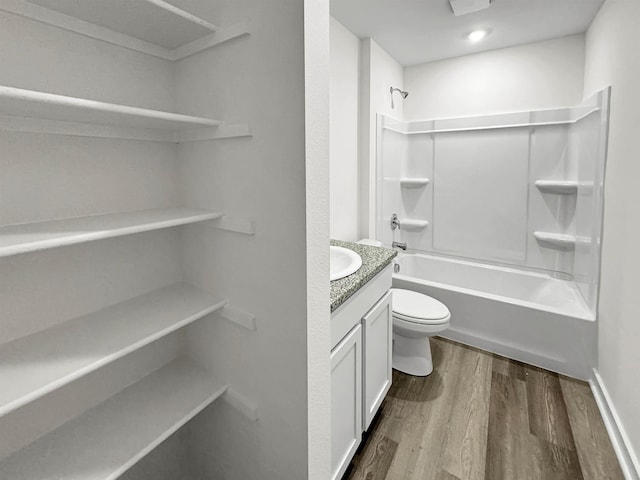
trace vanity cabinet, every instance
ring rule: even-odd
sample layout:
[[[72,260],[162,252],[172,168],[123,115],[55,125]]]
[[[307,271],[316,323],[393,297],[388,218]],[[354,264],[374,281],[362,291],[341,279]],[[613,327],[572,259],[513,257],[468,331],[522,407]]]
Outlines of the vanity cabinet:
[[[358,325],[331,351],[331,366],[332,444],[332,463],[331,467],[332,479],[340,479],[343,474],[360,443],[362,435],[362,327]]]
[[[346,470],[362,439],[362,433],[368,429],[383,400],[391,385],[392,361],[392,320],[391,297],[392,267],[388,266],[367,283],[333,313],[331,318],[332,329],[331,372],[332,396],[331,410],[332,420],[332,454],[331,467],[332,479],[339,480]]]
[[[363,428],[365,432],[369,427],[392,383],[392,323],[391,292],[387,292],[379,301],[362,319],[363,337],[363,394]]]

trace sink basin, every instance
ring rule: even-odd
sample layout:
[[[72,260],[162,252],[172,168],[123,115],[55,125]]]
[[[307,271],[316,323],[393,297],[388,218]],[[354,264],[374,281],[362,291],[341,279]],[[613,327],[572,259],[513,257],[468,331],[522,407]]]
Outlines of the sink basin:
[[[342,247],[330,246],[330,280],[333,281],[345,277],[354,273],[362,266],[362,259],[356,252]]]

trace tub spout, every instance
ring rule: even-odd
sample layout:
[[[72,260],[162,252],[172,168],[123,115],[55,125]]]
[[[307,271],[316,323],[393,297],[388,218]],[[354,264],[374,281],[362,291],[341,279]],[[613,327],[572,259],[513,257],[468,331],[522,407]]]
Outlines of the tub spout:
[[[407,244],[402,242],[397,242],[393,241],[392,244],[392,248],[399,248],[403,250],[406,250],[407,248]]]

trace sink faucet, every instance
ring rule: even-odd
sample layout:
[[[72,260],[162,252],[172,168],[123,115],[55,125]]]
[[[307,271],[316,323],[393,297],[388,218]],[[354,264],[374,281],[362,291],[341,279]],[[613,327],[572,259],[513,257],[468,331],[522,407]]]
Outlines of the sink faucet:
[[[399,242],[393,241],[392,244],[392,248],[399,248],[403,250],[407,250],[407,246],[406,242]]]

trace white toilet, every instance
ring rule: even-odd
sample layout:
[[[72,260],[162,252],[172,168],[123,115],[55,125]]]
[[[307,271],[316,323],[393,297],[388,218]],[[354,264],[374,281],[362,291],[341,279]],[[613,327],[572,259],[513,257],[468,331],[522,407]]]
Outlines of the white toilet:
[[[429,338],[448,328],[451,315],[447,307],[436,299],[420,293],[404,289],[392,288],[393,342],[393,368],[407,374],[418,376],[426,376],[433,372],[432,358]],[[362,239],[356,243],[381,247],[382,243],[376,240]]]
[[[425,376],[430,374],[433,370],[432,358],[429,338],[448,328],[451,315],[447,307],[436,299],[420,293],[403,289],[392,288],[393,342],[393,368],[402,372],[416,376]]]

